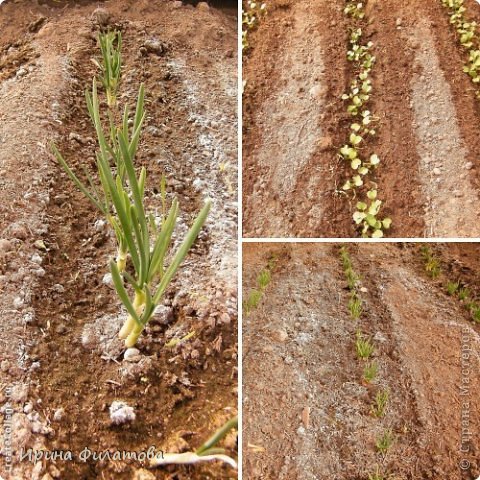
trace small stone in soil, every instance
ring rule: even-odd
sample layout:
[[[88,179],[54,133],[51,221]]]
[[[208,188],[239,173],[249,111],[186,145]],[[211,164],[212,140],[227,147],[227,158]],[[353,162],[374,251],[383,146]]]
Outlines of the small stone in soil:
[[[65,412],[64,408],[60,408],[56,410],[55,411],[53,416],[53,420],[57,422],[62,420],[62,419],[64,416]]]
[[[124,356],[124,360],[130,362],[137,362],[141,360],[141,356],[139,350],[135,348],[129,348],[125,351]]]
[[[126,402],[120,401],[114,401],[111,405],[109,410],[110,414],[110,418],[111,422],[115,425],[119,425],[135,421],[136,417],[133,407],[129,406]]]
[[[157,39],[147,39],[144,43],[144,45],[143,45],[147,52],[153,53],[159,56],[163,54],[167,51],[167,48],[165,44],[161,42]]]

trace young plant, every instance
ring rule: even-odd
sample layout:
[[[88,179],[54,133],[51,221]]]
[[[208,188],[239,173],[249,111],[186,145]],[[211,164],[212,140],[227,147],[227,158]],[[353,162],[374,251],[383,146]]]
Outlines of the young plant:
[[[374,361],[372,361],[367,363],[364,367],[363,374],[363,378],[366,383],[371,383],[376,377],[378,373],[378,364]]]
[[[361,231],[362,237],[382,238],[384,234],[384,231],[390,228],[392,222],[390,218],[378,219],[378,215],[383,202],[377,199],[377,190],[371,190],[367,192],[368,203],[358,201],[356,206],[357,210],[353,215],[353,219],[356,224],[361,226]]]
[[[376,447],[379,452],[384,455],[386,454],[393,444],[394,440],[394,436],[392,430],[388,429],[376,440]]]
[[[200,447],[195,452],[175,453],[165,453],[160,457],[155,456],[151,461],[151,466],[154,467],[173,464],[182,465],[194,464],[207,461],[218,460],[223,462],[229,465],[233,468],[237,468],[236,461],[230,457],[226,455],[224,449],[216,448],[216,446],[232,429],[238,430],[238,418],[235,417],[226,423],[219,429]]]
[[[389,394],[388,390],[383,390],[378,392],[377,392],[374,403],[372,407],[372,414],[379,418],[384,416],[388,404],[389,398]]]
[[[251,311],[257,307],[262,297],[262,290],[252,289],[249,293],[247,298],[243,303],[243,308],[245,312],[246,315],[249,315]]]
[[[448,281],[446,285],[446,289],[448,294],[452,296],[454,295],[458,292],[460,285],[460,284],[461,283],[457,282]]]
[[[362,308],[362,301],[360,297],[354,292],[353,292],[351,296],[349,301],[348,306],[352,319],[357,320],[361,315],[363,309]]]
[[[100,150],[97,154],[97,168],[102,192],[100,192],[91,177],[86,173],[88,180],[88,186],[80,180],[69,166],[55,146],[51,148],[63,168],[78,187],[87,197],[105,216],[115,232],[118,246],[116,262],[110,262],[112,278],[116,290],[129,315],[119,334],[120,338],[125,339],[126,348],[133,346],[146,325],[152,317],[155,309],[195,240],[203,225],[210,209],[210,201],[207,201],[167,267],[165,263],[179,211],[178,201],[174,199],[167,216],[166,207],[165,180],[162,180],[162,217],[160,223],[156,222],[153,213],[147,214],[145,206],[146,169],[142,168],[138,176],[135,170],[134,160],[145,115],[144,108],[144,93],[143,84],[140,88],[135,115],[130,131],[128,108],[125,108],[122,126],[116,130],[116,148],[107,142],[100,119],[96,80],[94,78],[92,94],[86,93],[87,106],[97,134]],[[134,299],[130,300],[124,281],[128,282],[134,291]],[[126,270],[127,258],[131,259],[132,269],[130,273]],[[125,172],[125,181],[121,175],[121,171]]]
[[[440,262],[434,255],[432,251],[429,246],[422,246],[421,251],[425,264],[425,270],[432,279],[438,278],[441,272],[441,266]]]
[[[360,330],[356,334],[356,351],[357,355],[360,359],[365,360],[369,359],[373,354],[375,350],[369,339],[364,337]]]
[[[98,39],[102,56],[102,63],[95,59],[92,60],[101,71],[101,81],[105,89],[107,98],[107,104],[112,109],[116,104],[117,93],[120,81],[122,62],[121,52],[122,44],[122,36],[120,31],[113,31],[115,32],[100,33]]]
[[[271,275],[270,270],[267,268],[261,271],[257,278],[257,283],[260,289],[263,290],[267,287],[271,280]]]
[[[475,323],[480,323],[480,306],[475,304],[472,309],[472,317]]]
[[[242,15],[242,50],[245,51],[249,48],[248,35],[249,31],[250,31],[257,27],[261,19],[266,15],[267,11],[266,3],[260,1],[252,0],[247,0],[243,2]]]
[[[460,300],[463,301],[467,300],[470,296],[470,291],[468,288],[464,287],[458,289],[457,295]]]

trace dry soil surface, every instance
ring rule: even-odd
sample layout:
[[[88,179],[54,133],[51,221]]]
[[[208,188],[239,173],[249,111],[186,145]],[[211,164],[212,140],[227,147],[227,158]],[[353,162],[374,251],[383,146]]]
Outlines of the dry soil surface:
[[[236,222],[237,216],[236,173],[237,36],[236,9],[228,2],[184,4],[177,1],[5,1],[0,7],[0,187],[4,201],[0,208],[0,287],[1,435],[0,476],[15,479],[181,479],[236,478],[236,471],[217,463],[146,470],[136,461],[78,461],[78,453],[84,449],[142,451],[152,445],[168,451],[192,450],[237,411]],[[125,315],[107,279],[108,263],[114,251],[114,240],[98,213],[74,187],[53,159],[48,145],[54,140],[74,168],[84,166],[93,172],[96,143],[83,96],[97,70],[91,59],[100,56],[96,38],[100,29],[122,30],[124,66],[119,101],[133,106],[141,82],[145,83],[147,117],[137,157],[138,166],[145,165],[148,171],[147,204],[158,206],[161,173],[166,173],[169,199],[178,196],[182,213],[174,237],[180,239],[207,196],[211,198],[214,206],[202,233],[164,298],[164,306],[138,342],[139,355],[130,362],[123,360],[124,348],[115,335]],[[30,448],[72,451],[75,461],[18,462],[20,450]],[[109,408],[114,400],[123,400],[135,409],[136,421],[116,427],[110,423]],[[13,407],[13,468],[9,476],[6,471],[7,404]],[[170,349],[165,344],[194,330],[193,338]],[[233,434],[224,443],[231,457],[236,455],[236,438]]]
[[[248,237],[353,237],[357,235],[352,215],[356,199],[339,191],[347,177],[347,163],[339,158],[338,151],[348,138],[351,119],[340,96],[349,89],[352,73],[346,54],[352,21],[342,12],[346,2],[339,0],[272,0],[267,2],[268,12],[256,30],[250,33],[251,48],[244,54],[243,137],[243,233]],[[373,88],[369,108],[377,119],[375,139],[369,141],[369,149],[378,154],[382,161],[373,178],[384,203],[383,212],[394,220],[388,235],[394,237],[474,237],[479,235],[479,165],[480,106],[469,78],[462,70],[466,58],[440,0],[368,0],[362,28],[365,42],[372,41],[377,62],[372,72]],[[466,5],[471,19],[477,18],[480,14],[477,2],[467,0]]]
[[[442,274],[433,281],[426,273],[418,244],[349,245],[349,250],[354,269],[360,277],[359,290],[363,303],[363,312],[359,320],[353,320],[347,308],[349,293],[339,254],[339,244],[248,245],[244,246],[244,296],[255,286],[256,276],[272,257],[276,258],[276,267],[260,304],[243,322],[244,474],[247,479],[306,479],[369,480],[377,472],[385,478],[408,480],[430,479],[475,480],[480,473],[476,438],[480,430],[480,402],[476,393],[479,387],[480,329],[460,300],[447,294],[444,287],[447,280],[460,281],[479,299],[478,244],[437,244],[432,248],[441,262]],[[369,338],[375,349],[373,359],[378,366],[378,373],[370,384],[363,379],[364,362],[356,356],[355,342],[358,328]],[[380,391],[389,391],[386,413],[379,417],[372,414],[375,397]],[[393,434],[393,443],[385,455],[377,451],[376,442],[388,429]]]

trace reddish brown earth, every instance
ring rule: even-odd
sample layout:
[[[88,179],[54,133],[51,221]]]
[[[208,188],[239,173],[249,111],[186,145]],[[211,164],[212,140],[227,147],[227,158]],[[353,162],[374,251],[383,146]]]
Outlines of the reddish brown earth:
[[[244,55],[243,136],[243,230],[246,237],[355,237],[356,233],[351,217],[355,200],[338,192],[346,177],[347,169],[336,153],[348,137],[351,120],[340,97],[347,89],[352,76],[346,56],[350,22],[343,13],[344,1],[272,0],[267,2],[268,13],[257,29],[250,34],[251,49]],[[462,72],[465,56],[441,1],[431,0],[384,1],[368,0],[366,19],[362,26],[365,41],[373,41],[377,62],[372,72],[373,92],[369,109],[378,117],[377,135],[368,147],[383,159],[374,177],[385,211],[393,220],[393,228],[387,234],[392,237],[474,237],[479,235],[478,189],[479,185],[479,105],[469,78]],[[472,18],[479,18],[478,4],[470,0],[467,5]]]
[[[156,2],[126,0],[105,2],[7,1],[0,8],[0,186],[4,200],[0,209],[0,365],[1,441],[0,476],[15,479],[184,479],[237,478],[236,470],[217,463],[146,470],[148,465],[133,461],[42,461],[34,465],[17,457],[21,449],[71,450],[76,456],[82,449],[142,451],[152,445],[167,451],[195,450],[212,432],[237,413],[237,326],[236,159],[237,155],[236,108],[237,101],[236,10],[228,1],[194,6],[165,0]],[[49,151],[49,143],[54,140],[73,166],[92,166],[96,147],[83,96],[97,71],[91,59],[99,55],[96,37],[100,28],[116,28],[122,30],[124,65],[119,102],[134,104],[140,83],[145,82],[147,119],[137,159],[149,172],[147,193],[149,205],[158,205],[158,187],[163,171],[167,177],[169,197],[178,196],[182,212],[176,235],[181,236],[206,197],[212,198],[213,207],[206,226],[164,298],[166,316],[154,319],[138,344],[140,359],[132,364],[123,360],[124,348],[115,335],[125,315],[112,289],[102,281],[115,247],[110,233],[100,224],[99,215],[60,170]],[[123,426],[111,426],[108,408],[114,400],[123,400],[135,408],[136,421]],[[9,476],[5,470],[5,404],[13,405],[14,468]],[[166,342],[195,331],[193,339],[168,349]],[[236,457],[235,435],[231,435],[222,443],[230,456]],[[144,46],[154,39],[162,46],[156,53]]]
[[[308,479],[369,480],[377,471],[385,479],[409,480],[430,479],[475,480],[480,473],[476,438],[480,431],[480,402],[477,396],[480,340],[480,329],[461,302],[445,292],[446,280],[460,281],[471,289],[478,302],[478,244],[433,244],[432,249],[441,261],[442,274],[434,281],[425,272],[419,244],[348,244],[354,270],[359,274],[363,313],[358,321],[352,320],[347,308],[349,295],[339,255],[340,244],[245,244],[244,249],[244,298],[255,285],[257,275],[273,255],[277,258],[277,265],[260,304],[243,322],[243,343],[244,475],[246,479]],[[355,335],[359,327],[375,346],[374,359],[379,367],[377,376],[371,384],[363,382],[363,361],[358,359],[355,350]],[[378,391],[389,390],[389,400],[385,416],[378,418],[372,415],[370,408]],[[393,430],[394,442],[385,455],[377,453],[375,441],[387,429]]]

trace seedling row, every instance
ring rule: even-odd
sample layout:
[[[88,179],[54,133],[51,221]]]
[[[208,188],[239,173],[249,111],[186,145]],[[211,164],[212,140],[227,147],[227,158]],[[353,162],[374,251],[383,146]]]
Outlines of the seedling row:
[[[377,186],[371,177],[374,171],[380,164],[380,157],[374,151],[368,155],[368,139],[376,135],[375,123],[379,121],[369,109],[369,104],[373,90],[371,75],[377,58],[372,54],[373,45],[371,41],[366,43],[362,42],[363,36],[362,28],[365,24],[365,3],[349,0],[344,10],[345,14],[351,19],[350,26],[351,30],[347,58],[353,67],[354,77],[351,81],[349,91],[342,96],[343,100],[347,102],[347,112],[352,118],[348,142],[340,149],[339,154],[349,165],[352,172],[342,187],[342,192],[352,192],[354,200],[360,198],[356,203],[356,209],[353,215],[353,221],[357,226],[362,237],[380,238],[384,236],[384,231],[390,228],[392,221],[387,217],[381,217],[380,213],[383,202],[379,199]]]
[[[352,321],[358,323],[362,316],[363,312],[362,306],[364,302],[361,297],[361,278],[355,271],[353,265],[348,249],[343,245],[339,251],[342,265],[350,297],[348,303],[348,308]],[[362,382],[367,385],[373,383],[377,377],[379,372],[379,366],[374,358],[375,352],[375,347],[370,338],[364,334],[359,326],[356,328],[355,341],[355,349],[357,358],[363,368]],[[390,399],[390,394],[388,389],[377,389],[375,396],[370,409],[370,414],[374,417],[379,419],[385,417]],[[380,436],[376,438],[375,445],[378,453],[385,457],[395,440],[394,434],[391,429],[385,429]],[[370,480],[382,480],[383,478],[379,472],[379,467],[377,467],[376,472],[368,475]]]

